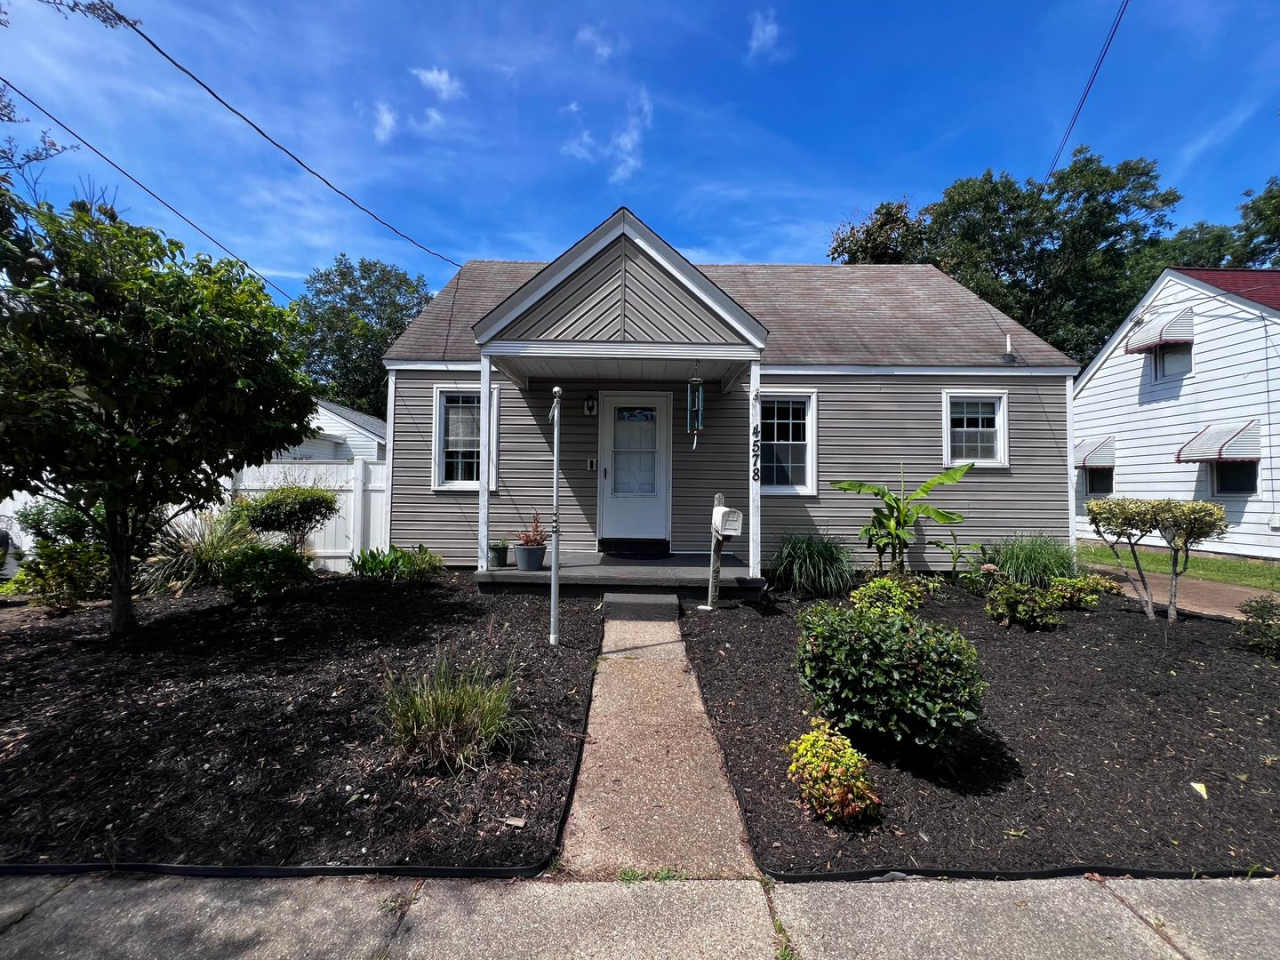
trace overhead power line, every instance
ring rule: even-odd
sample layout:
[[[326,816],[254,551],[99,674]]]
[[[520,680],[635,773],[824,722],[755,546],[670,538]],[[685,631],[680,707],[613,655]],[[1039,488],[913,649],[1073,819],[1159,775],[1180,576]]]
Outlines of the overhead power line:
[[[1080,96],[1068,125],[1058,146],[1045,178],[1047,182],[1057,167],[1064,149],[1069,140],[1112,43],[1130,0],[1121,0],[1120,4],[1091,72]]]
[[[460,269],[462,265],[455,260],[425,245],[383,218],[342,189],[303,160],[298,155],[269,134],[258,124],[232,105],[188,68],[173,57],[135,23],[118,14],[120,25],[127,27],[134,32],[174,67],[192,80],[222,106],[248,125],[260,136],[336,194],[386,228],[422,251]]]
[[[276,283],[228,248],[205,230],[109,157],[81,135],[4,77],[0,75],[0,82],[19,96],[53,123],[60,127],[105,162],[235,261],[241,264],[287,300],[295,298]]]

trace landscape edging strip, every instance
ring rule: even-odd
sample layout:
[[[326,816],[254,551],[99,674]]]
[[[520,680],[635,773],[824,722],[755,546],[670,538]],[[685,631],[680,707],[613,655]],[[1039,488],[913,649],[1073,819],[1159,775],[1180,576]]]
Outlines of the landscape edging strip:
[[[915,879],[938,879],[1004,881],[1055,879],[1086,876],[1092,874],[1104,877],[1167,880],[1222,879],[1269,879],[1280,877],[1280,870],[1269,869],[1185,870],[1161,870],[1108,865],[1104,866],[1071,866],[1034,870],[974,870],[931,868],[881,868],[845,871],[785,873],[762,868],[766,875],[780,883],[844,882],[886,882]]]
[[[138,862],[103,863],[0,863],[0,876],[59,875],[80,875],[96,873],[137,873],[197,877],[230,878],[275,878],[368,875],[463,879],[526,879],[538,876],[549,868],[560,854],[584,752],[599,655],[597,651],[588,680],[585,707],[575,760],[569,781],[567,794],[550,853],[541,860],[532,864],[507,867],[484,867],[412,865],[211,865]],[[599,638],[602,645],[603,617],[600,623]]]

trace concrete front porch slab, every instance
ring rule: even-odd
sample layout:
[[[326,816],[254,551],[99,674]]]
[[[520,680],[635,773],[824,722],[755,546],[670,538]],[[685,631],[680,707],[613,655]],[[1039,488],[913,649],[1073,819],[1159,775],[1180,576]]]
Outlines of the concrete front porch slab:
[[[601,883],[527,881],[510,883],[426,880],[390,947],[388,960],[494,960],[511,957],[568,960],[629,957],[724,960],[766,960],[774,955],[773,933],[765,897],[756,881]]]
[[[402,880],[332,879],[276,880],[93,876],[82,878],[33,911],[0,938],[0,958],[40,958],[44,960],[154,960],[158,958],[201,957],[216,960],[302,960],[306,958],[376,958],[382,956],[401,918],[398,902],[407,902],[415,882]]]
[[[971,881],[910,881],[887,883],[837,883],[781,884],[773,889],[774,906],[798,955],[806,960],[1010,960],[1041,958],[1057,960],[1180,960],[1177,953],[1098,884],[1082,879],[1009,882]]]
[[[1173,941],[1182,952],[1195,960],[1243,960],[1280,955],[1280,879],[1238,880],[1107,880],[1107,887]]]

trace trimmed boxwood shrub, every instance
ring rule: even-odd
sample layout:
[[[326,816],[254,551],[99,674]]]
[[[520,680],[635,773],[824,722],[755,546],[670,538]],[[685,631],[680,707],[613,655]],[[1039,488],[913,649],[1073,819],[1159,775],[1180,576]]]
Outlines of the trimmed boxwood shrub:
[[[846,733],[861,732],[934,749],[977,720],[986,686],[979,669],[977,649],[958,631],[903,615],[881,615],[821,602],[801,613],[799,621],[803,634],[796,661],[802,682],[814,698],[816,709]]]
[[[289,545],[254,543],[235,550],[224,559],[222,570],[222,585],[237,603],[255,604],[272,597],[278,597],[314,578],[309,560]]]
[[[229,508],[234,516],[242,517],[252,530],[258,533],[282,533],[297,552],[303,549],[307,535],[331,519],[339,511],[336,493],[315,487],[299,486],[280,486],[251,499],[238,499]]]

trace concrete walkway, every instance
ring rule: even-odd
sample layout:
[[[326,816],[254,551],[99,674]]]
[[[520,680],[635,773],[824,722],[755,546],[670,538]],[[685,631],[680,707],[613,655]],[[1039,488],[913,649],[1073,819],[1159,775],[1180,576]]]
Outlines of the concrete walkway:
[[[1027,960],[1258,960],[1280,956],[1280,880],[1154,881],[1069,879],[1025,882],[929,881],[764,885],[754,880],[646,882],[483,881],[372,879],[238,880],[165,877],[0,878],[0,960],[153,960],[160,957],[241,960],[406,960],[413,958],[678,958],[682,960],[771,960],[785,941],[799,960]]]
[[[680,636],[675,596],[607,595],[602,656],[597,668],[583,757],[564,840],[562,866],[569,875],[580,879],[615,880],[626,870],[646,874],[665,870],[686,878],[753,878],[758,875],[747,844],[741,817]]]

